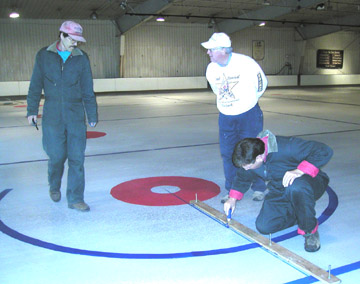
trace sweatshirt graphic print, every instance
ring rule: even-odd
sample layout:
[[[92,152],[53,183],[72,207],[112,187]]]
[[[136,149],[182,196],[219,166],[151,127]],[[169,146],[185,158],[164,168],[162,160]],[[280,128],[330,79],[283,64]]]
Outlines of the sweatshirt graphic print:
[[[267,80],[265,75],[260,66],[251,58],[247,56],[235,53],[232,53],[229,63],[225,66],[221,66],[216,63],[210,63],[207,68],[206,77],[213,91],[217,96],[217,106],[220,112],[226,115],[237,115],[245,112],[251,109],[257,104],[258,100],[264,92],[267,86]]]

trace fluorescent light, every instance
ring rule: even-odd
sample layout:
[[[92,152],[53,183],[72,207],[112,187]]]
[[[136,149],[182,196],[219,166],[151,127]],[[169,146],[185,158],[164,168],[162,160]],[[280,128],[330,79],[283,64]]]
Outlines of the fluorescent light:
[[[16,11],[12,11],[9,15],[10,18],[19,18],[20,16],[20,14]]]
[[[156,21],[160,22],[164,22],[165,21],[164,17],[161,17],[161,16],[157,18]]]
[[[91,15],[90,16],[91,19],[93,20],[97,20],[98,16],[96,12],[97,11],[93,11]]]
[[[325,10],[325,4],[323,3],[321,3],[316,6],[316,10]]]
[[[127,0],[126,1],[122,1],[119,5],[121,9],[126,10],[127,6]]]
[[[267,25],[265,24],[267,23],[263,22],[258,25],[261,27]]]

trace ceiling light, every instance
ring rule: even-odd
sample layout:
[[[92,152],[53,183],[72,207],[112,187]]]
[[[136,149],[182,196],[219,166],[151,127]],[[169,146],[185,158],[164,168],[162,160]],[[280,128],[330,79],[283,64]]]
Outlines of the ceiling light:
[[[270,1],[264,0],[263,5],[269,6],[270,5],[272,4],[269,2]]]
[[[212,27],[213,29],[216,23],[214,19],[215,18],[211,18],[208,23],[208,28],[210,28],[211,29]]]
[[[262,22],[258,25],[261,27],[266,25],[266,23],[264,22]]]
[[[119,5],[121,9],[126,10],[127,6],[127,0],[123,1],[121,1],[120,5]]]
[[[325,8],[325,4],[323,3],[321,3],[316,6],[316,10],[324,10]]]
[[[93,20],[97,20],[98,18],[98,13],[97,15],[96,11],[93,11],[90,16],[91,19]]]
[[[10,18],[19,18],[20,16],[20,15],[17,10],[15,7],[14,10],[13,8],[9,15]]]
[[[161,16],[160,16],[155,20],[158,22],[164,22],[165,20],[165,18]]]

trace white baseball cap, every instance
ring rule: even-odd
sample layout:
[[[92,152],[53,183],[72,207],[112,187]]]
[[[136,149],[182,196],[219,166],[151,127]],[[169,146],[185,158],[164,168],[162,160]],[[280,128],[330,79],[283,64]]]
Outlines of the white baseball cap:
[[[204,48],[209,49],[220,47],[231,47],[231,41],[228,35],[224,33],[214,33],[207,42],[200,43]]]

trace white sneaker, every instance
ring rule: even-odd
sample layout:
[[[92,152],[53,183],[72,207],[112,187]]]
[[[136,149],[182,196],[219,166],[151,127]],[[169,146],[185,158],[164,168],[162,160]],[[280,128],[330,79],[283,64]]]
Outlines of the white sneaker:
[[[309,252],[315,252],[319,250],[321,246],[320,241],[320,239],[318,231],[316,231],[316,232],[312,234],[308,234],[304,235],[305,239],[305,243],[304,246],[306,251]]]
[[[229,198],[229,194],[226,194],[226,195],[222,197],[221,202],[221,203],[225,203]]]
[[[261,201],[263,200],[265,196],[265,192],[258,191],[254,191],[253,195],[252,197],[253,201]]]

